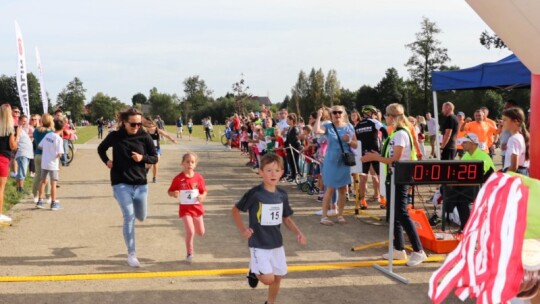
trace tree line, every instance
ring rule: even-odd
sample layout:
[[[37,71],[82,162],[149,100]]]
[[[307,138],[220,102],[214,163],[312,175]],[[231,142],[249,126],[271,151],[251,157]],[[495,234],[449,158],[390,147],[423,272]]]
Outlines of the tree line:
[[[431,89],[431,72],[435,70],[454,70],[460,67],[448,65],[450,58],[447,50],[437,38],[442,31],[435,23],[424,17],[420,24],[420,31],[415,34],[416,40],[403,46],[412,53],[405,65],[409,74],[407,79],[400,76],[396,68],[390,66],[376,86],[362,85],[355,89],[341,87],[337,71],[331,69],[326,73],[320,69],[312,68],[309,74],[303,71],[299,72],[296,83],[292,86],[290,95],[286,96],[283,101],[272,104],[272,111],[283,107],[305,118],[322,106],[343,105],[349,109],[359,109],[364,105],[373,105],[382,110],[390,103],[398,102],[404,105],[408,115],[423,115],[434,110]],[[187,78],[182,82],[184,96],[160,92],[155,87],[150,89],[147,95],[140,92],[134,93],[130,105],[125,102],[101,92],[94,95],[87,104],[85,95],[86,91],[81,80],[76,77],[59,93],[54,104],[48,96],[49,111],[60,108],[71,113],[71,117],[75,122],[84,119],[93,122],[100,118],[113,119],[116,112],[120,111],[129,106],[139,107],[149,114],[161,116],[167,124],[173,124],[180,115],[185,119],[190,118],[197,124],[202,118],[210,116],[212,120],[221,122],[234,113],[247,113],[251,111],[258,111],[261,106],[250,91],[242,74],[240,80],[231,85],[231,91],[220,97],[214,99],[213,92],[199,75],[194,75]],[[485,105],[494,117],[499,117],[505,100],[512,99],[524,108],[528,108],[530,97],[530,89],[516,89],[512,90],[494,89],[488,90],[446,91],[437,93],[441,102],[451,101],[456,105],[456,109],[472,116],[474,110]],[[0,100],[20,106],[15,76],[1,75],[0,80]],[[28,82],[30,109],[32,113],[41,113],[43,109],[39,83],[34,74],[28,73]],[[504,43],[484,32],[479,39],[481,44],[488,48],[492,45],[497,48],[505,48]]]

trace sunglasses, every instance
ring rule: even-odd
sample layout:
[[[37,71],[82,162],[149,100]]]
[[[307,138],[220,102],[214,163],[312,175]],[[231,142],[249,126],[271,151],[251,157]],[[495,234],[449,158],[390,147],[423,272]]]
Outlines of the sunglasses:
[[[142,125],[142,123],[140,123],[128,122],[129,125],[131,125],[129,126],[133,128],[138,127],[140,128]]]
[[[332,114],[336,115],[340,114],[339,115],[343,114],[343,111],[332,111]]]

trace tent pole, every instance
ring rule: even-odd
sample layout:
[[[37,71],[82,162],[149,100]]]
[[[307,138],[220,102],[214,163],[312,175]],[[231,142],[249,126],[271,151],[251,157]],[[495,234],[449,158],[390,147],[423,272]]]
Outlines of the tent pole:
[[[436,122],[436,132],[437,132],[434,146],[436,150],[435,152],[436,152],[437,159],[441,160],[441,154],[439,138],[439,124],[438,113],[438,109],[437,92],[433,90],[433,101],[434,111],[433,116]]]
[[[530,171],[529,173],[531,177],[538,179],[540,178],[540,75],[536,74],[532,74],[531,77],[530,110],[530,114],[529,118],[530,126],[529,130],[530,130],[529,150],[530,158]]]

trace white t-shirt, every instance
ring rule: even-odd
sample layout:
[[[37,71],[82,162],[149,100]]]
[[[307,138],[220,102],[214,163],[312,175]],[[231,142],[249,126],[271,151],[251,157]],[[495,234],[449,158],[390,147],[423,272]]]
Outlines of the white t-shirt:
[[[64,153],[63,145],[63,141],[61,137],[57,134],[53,132],[47,134],[39,144],[42,150],[42,161],[41,168],[47,170],[59,170],[59,160],[58,155]]]
[[[430,118],[432,119],[426,121],[427,126],[429,134],[432,136],[437,134],[438,133],[437,130],[436,120],[434,118]]]
[[[508,168],[511,164],[511,157],[513,154],[518,155],[517,164],[518,167],[522,166],[527,167],[525,154],[526,150],[526,146],[523,135],[519,133],[517,133],[509,137],[507,144],[507,148],[505,154],[505,162],[502,168]]]
[[[392,139],[389,144],[389,157],[392,158],[394,153],[394,148],[395,146],[399,146],[403,147],[403,152],[400,159],[398,160],[410,160],[411,158],[411,140],[406,130],[398,130],[395,135]]]
[[[277,127],[279,128],[280,132],[283,132],[284,129],[288,129],[289,127],[289,125],[287,123],[287,119],[283,119],[278,122]],[[283,138],[284,137],[286,136],[282,134]]]

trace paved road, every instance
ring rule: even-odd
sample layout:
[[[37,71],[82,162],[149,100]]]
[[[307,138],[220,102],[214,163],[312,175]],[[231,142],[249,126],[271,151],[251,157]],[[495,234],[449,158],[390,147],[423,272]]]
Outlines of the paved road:
[[[224,151],[223,145],[196,140],[190,142],[183,140],[177,145],[164,145],[157,184],[150,184],[148,217],[145,222],[136,224],[137,251],[143,267],[135,270],[128,267],[121,229],[122,223],[120,210],[112,196],[107,169],[97,157],[96,148],[99,140],[95,139],[88,144],[78,146],[76,157],[72,165],[61,170],[60,177],[59,199],[64,209],[57,212],[35,209],[31,200],[21,202],[10,212],[14,219],[14,226],[0,228],[0,279],[14,277],[92,274],[102,276],[95,280],[68,281],[54,276],[53,281],[33,282],[0,282],[0,303],[261,303],[265,300],[266,288],[249,289],[242,274],[213,275],[209,272],[187,274],[181,271],[194,270],[246,269],[248,262],[248,253],[245,241],[241,239],[232,222],[230,210],[234,202],[248,189],[260,181],[255,173],[243,165],[247,160],[236,151]],[[429,276],[441,264],[431,263],[412,268],[396,265],[395,272],[409,279],[410,285],[398,283],[371,267],[343,268],[324,270],[309,269],[290,273],[282,283],[280,303],[429,303],[426,293]],[[348,225],[329,227],[318,225],[319,217],[312,214],[321,207],[314,196],[308,196],[291,185],[283,185],[289,192],[297,223],[307,236],[309,242],[305,247],[295,243],[293,235],[283,228],[289,265],[331,265],[337,263],[378,260],[385,248],[373,248],[358,252],[351,251],[351,247],[383,241],[388,237],[387,226],[364,217],[347,216]],[[209,190],[205,219],[207,234],[195,240],[195,262],[190,266],[183,263],[185,255],[182,224],[177,215],[177,204],[165,194],[170,182],[180,170],[181,153],[195,150],[200,157],[199,171],[205,176]],[[163,274],[167,277],[111,279],[115,275],[125,273],[129,276]],[[369,213],[383,215],[374,203]]]

